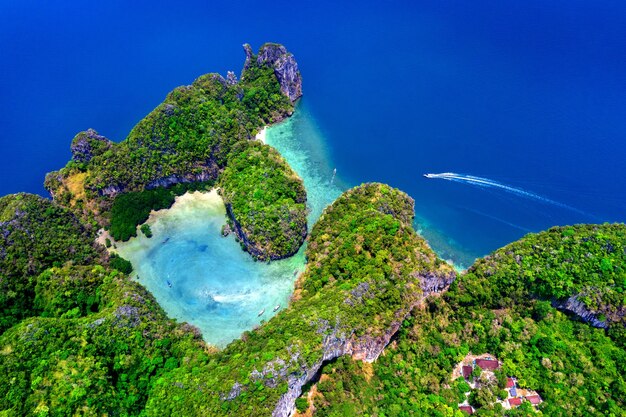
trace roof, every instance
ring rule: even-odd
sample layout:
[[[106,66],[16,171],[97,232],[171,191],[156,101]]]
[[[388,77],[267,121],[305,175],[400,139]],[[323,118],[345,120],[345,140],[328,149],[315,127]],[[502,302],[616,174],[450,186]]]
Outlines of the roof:
[[[462,368],[462,372],[463,376],[465,379],[469,379],[472,373],[473,369],[471,366],[463,366]]]
[[[459,406],[459,410],[462,411],[463,411],[471,415],[474,413],[474,410],[472,406],[466,405],[461,405],[463,406]]]
[[[477,359],[476,362],[476,366],[478,366],[483,370],[495,370],[499,368],[499,363],[497,360],[485,359]]]
[[[541,397],[538,395],[530,395],[532,396],[527,396],[526,398],[531,404],[536,405],[541,403],[542,401]]]
[[[507,400],[511,406],[517,406],[521,405],[522,401],[522,399],[520,398],[511,398]]]
[[[510,388],[515,387],[515,382],[512,377],[511,379],[510,377],[508,378],[507,379],[506,388]]]
[[[514,387],[510,389],[509,392],[512,397],[517,397],[517,391],[515,387]]]

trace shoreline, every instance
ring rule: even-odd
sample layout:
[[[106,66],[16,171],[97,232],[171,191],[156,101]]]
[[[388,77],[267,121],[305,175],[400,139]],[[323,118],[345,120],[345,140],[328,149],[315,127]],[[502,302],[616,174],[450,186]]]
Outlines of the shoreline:
[[[211,209],[222,211],[226,214],[224,202],[218,191],[218,186],[206,191],[188,191],[179,196],[175,196],[174,202],[169,208],[165,208],[158,210],[151,210],[148,219],[142,224],[154,225],[161,217],[165,215],[173,208],[177,205],[190,205],[191,209],[196,203],[208,204]],[[96,242],[106,247],[105,242],[108,237],[112,244],[110,248],[106,248],[109,253],[118,253],[117,244],[127,244],[142,236],[138,228],[142,225],[137,225],[138,230],[137,235],[126,241],[117,241],[110,235],[108,231],[101,227],[97,232]]]
[[[264,144],[267,144],[266,141],[267,130],[268,126],[266,125],[255,135],[255,139],[260,141]]]
[[[181,209],[180,205],[184,205],[183,208],[188,208],[193,209],[195,204],[208,204],[208,207],[219,210],[222,206],[225,215],[225,206],[222,198],[218,192],[218,188],[214,187],[208,191],[196,191],[186,192],[180,196],[176,196],[173,204],[168,208],[157,210],[152,210],[150,213],[148,218],[145,223],[152,225],[163,216],[176,206],[179,210]]]
[[[207,191],[194,191],[178,196],[170,208],[152,211],[146,223],[151,225],[154,237],[148,238],[138,232],[138,236],[117,244],[116,252],[133,264],[134,270],[130,277],[148,290],[170,318],[189,323],[199,329],[207,346],[220,350],[234,340],[240,339],[242,333],[254,329],[278,313],[271,308],[280,305],[279,311],[288,308],[295,281],[294,270],[303,271],[305,267],[304,253],[302,249],[294,256],[268,264],[254,261],[241,247],[233,236],[224,237],[220,230],[226,222],[226,209],[217,187]],[[265,315],[257,314],[264,309]]]

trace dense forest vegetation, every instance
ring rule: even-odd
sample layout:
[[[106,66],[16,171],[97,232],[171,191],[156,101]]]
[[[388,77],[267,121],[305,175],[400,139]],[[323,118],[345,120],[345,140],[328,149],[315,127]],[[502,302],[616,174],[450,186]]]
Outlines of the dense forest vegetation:
[[[599,294],[612,294],[608,301],[611,311],[625,307],[625,297],[620,288],[624,281],[624,249],[626,227],[622,225],[582,226],[554,228],[542,233],[529,235],[480,260],[454,283],[442,298],[430,299],[424,308],[417,308],[403,324],[397,338],[374,364],[366,364],[345,358],[326,366],[319,383],[298,400],[302,411],[312,405],[316,416],[462,416],[457,406],[464,398],[466,383],[451,380],[453,367],[470,352],[475,354],[490,353],[503,362],[501,375],[517,377],[520,387],[538,390],[544,401],[539,407],[539,412],[549,416],[626,416],[626,353],[623,347],[623,323],[615,323],[617,331],[598,329],[554,308],[551,304],[560,298],[576,294],[591,286]],[[492,405],[503,387],[494,386],[469,397],[479,416],[501,416],[538,415],[526,401],[521,408],[506,411]]]
[[[347,192],[328,208],[313,228],[306,255],[309,261],[292,304],[259,329],[245,333],[242,339],[234,342],[223,351],[213,356],[205,366],[197,368],[185,366],[165,374],[157,380],[151,392],[146,411],[148,415],[224,415],[249,416],[269,415],[294,381],[304,378],[325,360],[349,351],[365,356],[376,355],[386,342],[389,329],[400,323],[411,307],[422,299],[421,281],[424,275],[450,281],[455,274],[447,264],[439,260],[412,228],[413,200],[405,194],[383,184],[366,184]]]
[[[160,187],[155,189],[132,192],[117,195],[114,199],[110,212],[110,225],[107,227],[112,238],[119,241],[126,241],[132,237],[137,236],[137,226],[145,222],[149,217],[151,211],[170,208],[175,201],[175,197],[183,194],[188,191],[209,190],[212,186],[214,181],[209,181],[198,183],[185,183],[177,184],[167,189]],[[149,230],[149,225],[143,224],[142,230]]]
[[[278,404],[288,408],[293,402],[280,402],[286,393],[294,394],[323,365],[319,379],[303,386],[305,393],[296,402],[297,408],[321,416],[463,416],[457,404],[464,399],[467,383],[452,380],[452,369],[468,354],[490,353],[502,361],[501,376],[516,376],[520,387],[537,389],[544,401],[536,411],[528,403],[509,411],[492,405],[503,389],[498,385],[482,388],[468,398],[482,416],[520,415],[581,416],[624,416],[626,353],[623,346],[623,324],[614,318],[607,329],[596,328],[553,307],[562,307],[558,299],[584,293],[591,285],[614,312],[624,308],[624,225],[591,225],[557,228],[528,236],[479,261],[456,280],[442,296],[423,299],[423,288],[435,279],[445,284],[456,274],[433,254],[411,227],[413,201],[406,195],[382,184],[367,184],[346,192],[326,210],[312,231],[307,252],[308,266],[300,279],[290,307],[220,352],[209,351],[195,328],[169,321],[152,296],[117,269],[107,266],[107,256],[92,246],[94,234],[67,210],[41,197],[21,194],[0,198],[0,256],[3,291],[3,331],[0,338],[0,409],[4,415],[270,415]],[[557,295],[552,290],[566,281],[568,290]],[[391,342],[373,364],[354,359],[375,359],[387,342]],[[597,299],[584,305],[590,309],[603,309]]]
[[[296,253],[302,244],[307,234],[306,214],[306,194],[302,181],[283,159],[278,152],[269,146],[256,142],[243,142],[234,146],[227,166],[220,178],[222,193],[231,222],[232,227],[238,238],[246,242],[245,247],[252,255],[261,260],[282,258]]]
[[[35,309],[40,315],[25,320],[0,335],[0,414],[4,416],[138,415],[144,407],[151,381],[165,371],[178,367],[183,362],[192,363],[206,356],[204,345],[197,330],[187,325],[180,325],[168,319],[153,297],[142,287],[117,271],[98,266],[67,266],[47,269],[37,277],[35,291]]]
[[[29,194],[14,194],[0,198],[0,333],[18,322],[23,318],[34,314],[34,292],[37,276],[47,268],[53,266],[60,266],[68,262],[85,265],[94,262],[103,255],[101,250],[97,250],[93,245],[94,233],[88,228],[83,226],[75,216],[67,210],[41,197]]]
[[[254,57],[247,60],[239,82],[232,74],[226,80],[220,74],[205,74],[191,84],[171,91],[162,103],[135,126],[125,140],[116,144],[90,130],[77,134],[72,143],[73,158],[62,170],[48,174],[44,183],[57,202],[95,225],[110,227],[112,238],[124,240],[136,235],[136,226],[147,219],[150,210],[170,207],[175,193],[166,191],[175,184],[201,183],[212,185],[231,161],[237,165],[221,186],[234,204],[230,213],[242,227],[240,237],[249,251],[259,258],[280,258],[295,253],[302,243],[306,234],[306,192],[292,170],[281,157],[268,148],[245,146],[263,126],[282,120],[293,112],[294,104],[282,91],[273,66]],[[260,55],[270,51],[287,54],[281,46],[266,44],[260,48]],[[240,203],[254,196],[253,213]],[[256,150],[253,158],[237,157],[236,153],[248,148],[247,155]],[[248,248],[248,241],[256,244]],[[271,179],[272,190],[267,187]]]

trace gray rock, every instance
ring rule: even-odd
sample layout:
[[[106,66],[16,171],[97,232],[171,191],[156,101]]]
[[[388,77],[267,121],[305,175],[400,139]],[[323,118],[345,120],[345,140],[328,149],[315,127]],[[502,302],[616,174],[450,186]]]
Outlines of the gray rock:
[[[268,43],[262,46],[256,59],[256,63],[260,65],[268,65],[273,68],[279,82],[282,92],[293,102],[302,96],[302,80],[298,65],[294,57],[283,45],[272,43]],[[251,48],[249,44],[243,44],[246,55],[246,60],[244,66],[244,70],[250,67],[255,58]]]
[[[423,291],[422,297],[413,304],[402,308],[395,313],[395,319],[384,334],[378,337],[372,337],[368,335],[356,338],[354,334],[342,334],[341,327],[338,323],[329,331],[327,322],[318,323],[321,331],[326,333],[323,343],[323,356],[321,360],[309,367],[301,367],[300,373],[293,373],[288,376],[288,391],[279,400],[272,414],[273,417],[289,417],[295,409],[295,401],[302,393],[302,387],[316,375],[325,363],[342,355],[351,355],[354,359],[372,362],[378,358],[400,327],[402,322],[414,307],[430,295],[444,291],[455,278],[454,272],[447,273],[427,272],[423,274],[415,273],[411,276],[420,282],[420,286]],[[360,286],[355,289],[356,293],[351,295],[365,295],[369,289],[367,286]]]
[[[226,84],[230,86],[235,85],[239,82],[238,81],[237,77],[234,72],[228,70],[226,80]]]
[[[72,160],[82,163],[87,163],[95,156],[102,154],[113,146],[113,142],[102,136],[92,129],[87,129],[89,130],[78,133],[74,138],[71,144]]]
[[[591,311],[579,298],[582,294],[577,294],[564,300],[556,300],[552,301],[552,306],[558,309],[578,316],[582,321],[591,325],[594,327],[606,329],[610,326],[607,320],[600,320],[598,316],[602,313]]]

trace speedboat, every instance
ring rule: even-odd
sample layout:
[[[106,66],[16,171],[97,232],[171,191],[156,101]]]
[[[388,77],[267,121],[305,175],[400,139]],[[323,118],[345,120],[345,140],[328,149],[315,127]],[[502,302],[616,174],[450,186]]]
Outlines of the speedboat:
[[[422,175],[426,178],[434,178],[434,175],[436,174],[434,174],[427,173]]]
[[[259,317],[264,314],[265,310],[266,309],[262,309],[258,314],[258,318]]]
[[[275,312],[279,309],[280,309],[281,306],[280,305],[276,305],[273,310],[273,312]]]
[[[172,287],[172,283],[168,280],[166,281],[169,288],[171,288]]]

